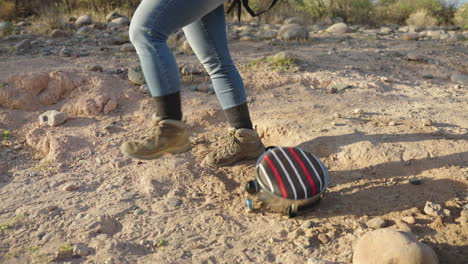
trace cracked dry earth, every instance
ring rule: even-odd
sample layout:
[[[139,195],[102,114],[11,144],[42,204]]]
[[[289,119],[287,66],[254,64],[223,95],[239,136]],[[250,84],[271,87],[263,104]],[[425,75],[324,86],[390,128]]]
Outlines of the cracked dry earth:
[[[153,110],[152,101],[146,91],[132,84],[118,70],[139,64],[135,53],[121,53],[117,46],[89,48],[90,56],[65,58],[56,56],[44,57],[33,54],[0,57],[0,79],[7,83],[2,88],[21,87],[1,94],[0,129],[11,131],[11,135],[3,134],[0,149],[0,263],[223,263],[351,263],[356,240],[370,230],[365,223],[377,216],[384,219],[390,228],[411,230],[418,239],[433,248],[441,263],[466,264],[468,233],[466,218],[468,162],[468,104],[467,87],[450,81],[450,76],[455,73],[468,74],[466,42],[449,43],[435,40],[407,41],[395,39],[370,39],[364,34],[352,33],[336,42],[336,36],[323,34],[307,42],[231,41],[232,54],[245,80],[253,122],[266,145],[297,146],[317,154],[330,170],[330,184],[327,195],[319,205],[293,219],[268,211],[255,200],[253,213],[246,210],[244,184],[254,177],[254,161],[245,161],[228,168],[214,169],[204,167],[201,160],[225,133],[227,124],[214,94],[190,89],[195,85],[209,85],[207,74],[183,77],[183,101],[184,119],[193,133],[193,148],[188,152],[151,161],[138,161],[125,158],[118,149],[121,143],[145,130]],[[297,67],[291,71],[284,71],[249,62],[287,50],[297,59]],[[39,127],[38,115],[50,109],[64,111],[69,119],[58,127]],[[427,215],[423,209],[428,200],[450,211],[444,217]],[[194,55],[178,53],[177,62],[201,68]],[[104,72],[88,72],[83,65],[99,63]],[[420,60],[407,59],[416,51]],[[337,84],[347,89],[330,89]]]

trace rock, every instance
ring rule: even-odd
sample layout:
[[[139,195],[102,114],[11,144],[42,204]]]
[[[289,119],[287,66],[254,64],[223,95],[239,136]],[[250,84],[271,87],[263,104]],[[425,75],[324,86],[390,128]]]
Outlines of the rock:
[[[342,91],[344,90],[352,87],[351,85],[344,83],[338,83],[332,86],[332,88],[336,89],[338,91]]]
[[[344,23],[337,23],[327,28],[326,31],[330,33],[341,34],[347,33],[348,31],[348,26]]]
[[[20,51],[25,51],[29,49],[30,49],[31,45],[31,41],[29,39],[25,39],[23,40],[14,46],[15,50]]]
[[[297,24],[287,24],[289,25],[284,25],[280,28],[278,33],[278,37],[283,40],[305,40],[309,38],[309,33],[307,29],[307,28]]]
[[[424,213],[426,213],[428,215],[437,217],[438,216],[442,217],[449,216],[450,216],[450,211],[447,209],[443,209],[441,205],[432,203],[433,202],[427,201],[425,206],[424,209]]]
[[[309,260],[308,258],[307,264],[339,264],[339,263],[327,261],[321,260],[319,260],[315,258],[310,258]]]
[[[97,71],[101,72],[103,71],[103,67],[101,65],[97,64],[90,64],[85,66],[86,70],[90,71],[99,72]]]
[[[408,224],[414,224],[416,223],[416,219],[412,216],[405,216],[407,217],[403,217],[402,220],[404,222]]]
[[[59,56],[64,57],[71,57],[72,53],[73,53],[72,50],[69,49],[65,47],[64,47],[60,50],[59,55]]]
[[[411,61],[423,61],[424,59],[424,57],[420,54],[416,52],[411,52],[406,55],[406,58]]]
[[[317,238],[319,239],[317,240],[320,240],[322,244],[326,244],[329,243],[329,239],[327,235],[325,234],[319,234]]]
[[[396,124],[396,122],[395,121],[391,121],[387,124],[390,126],[395,126]]]
[[[91,248],[81,245],[74,245],[73,248],[73,256],[77,256],[82,257],[88,256],[91,252]]]
[[[89,26],[82,26],[82,28],[81,26],[75,34],[78,35],[85,35],[91,32],[92,30],[93,29]]]
[[[87,25],[91,25],[93,21],[92,20],[90,16],[88,15],[82,15],[84,16],[80,16],[75,22],[75,24],[79,27]]]
[[[141,85],[140,85],[138,90],[143,93],[146,94],[148,94],[149,93],[149,89],[147,85],[145,84]]]
[[[401,36],[402,40],[411,41],[415,41],[419,39],[419,35],[417,33],[413,33],[409,32],[411,33],[406,33]]]
[[[135,52],[136,50],[132,43],[125,43],[120,49],[121,52]]]
[[[42,236],[41,240],[44,241],[48,241],[51,237],[52,239],[53,233],[46,233],[46,234]]]
[[[181,73],[183,75],[197,75],[202,73],[196,68],[192,66],[188,65],[187,65],[183,67],[182,66]]]
[[[422,183],[420,179],[418,178],[412,178],[409,180],[410,184],[416,185],[420,185]]]
[[[333,115],[334,118],[337,119],[342,117],[340,113],[335,112]]]
[[[435,77],[431,74],[424,74],[423,73],[422,78],[427,79],[432,79]]]
[[[112,22],[111,21],[120,17],[122,17],[122,15],[117,12],[114,11],[114,12],[109,13],[106,17],[106,21],[108,22]]]
[[[352,111],[356,114],[362,114],[363,112],[363,110],[359,108],[357,108]]]
[[[78,186],[74,184],[70,183],[68,184],[67,184],[62,188],[64,192],[65,191],[74,191],[78,189]]]
[[[308,229],[312,227],[313,226],[313,222],[311,221],[305,221],[301,226],[302,229]]]
[[[327,93],[331,94],[335,94],[339,91],[334,87],[332,87],[334,86],[330,87],[327,89]]]
[[[189,54],[193,53],[192,49],[188,41],[186,40],[184,40],[181,45],[180,47],[181,51],[183,51],[185,53]]]
[[[445,31],[441,30],[428,30],[423,32],[426,36],[436,38],[440,37],[443,34],[445,34]]]
[[[60,250],[56,252],[54,257],[53,258],[53,262],[61,262],[71,258],[72,256],[73,251],[64,250]]]
[[[67,119],[67,117],[65,113],[54,110],[50,110],[43,113],[39,116],[39,121],[40,125],[47,125],[51,127],[54,127],[64,123]]]
[[[377,229],[382,228],[386,226],[386,220],[380,217],[375,217],[367,222],[366,225],[370,228]]]
[[[433,123],[431,119],[425,118],[426,119],[422,119],[422,125],[425,126],[432,126]]]
[[[379,33],[384,34],[389,34],[393,32],[393,29],[389,27],[381,27],[379,31]]]
[[[105,234],[111,234],[115,233],[119,230],[120,226],[120,223],[114,219],[109,215],[103,215],[105,216],[100,216],[97,222],[93,223],[90,227],[92,229],[96,232],[98,233]]]
[[[451,80],[456,83],[458,83],[464,85],[468,85],[468,75],[464,74],[456,73],[451,75]]]
[[[129,25],[130,24],[130,20],[126,17],[125,16],[121,16],[121,17],[114,19],[110,22],[111,26],[124,27]]]
[[[59,29],[56,29],[52,31],[49,36],[52,38],[62,38],[69,37],[70,35],[68,31],[63,30]]]
[[[181,206],[183,202],[182,200],[176,197],[170,197],[167,201],[167,202],[169,206],[174,207],[176,208]]]
[[[284,25],[293,24],[300,24],[298,25],[302,24],[302,19],[298,17],[293,17],[285,19],[283,23]]]
[[[355,247],[352,263],[355,264],[373,264],[377,263],[382,264],[438,264],[439,262],[436,253],[428,246],[419,242],[412,234],[398,231],[393,229],[387,228],[383,229],[378,229],[367,233],[359,239]]]
[[[128,77],[129,81],[135,84],[139,85],[146,84],[146,80],[145,80],[143,72],[141,66],[137,66],[130,68],[130,70],[128,72]]]

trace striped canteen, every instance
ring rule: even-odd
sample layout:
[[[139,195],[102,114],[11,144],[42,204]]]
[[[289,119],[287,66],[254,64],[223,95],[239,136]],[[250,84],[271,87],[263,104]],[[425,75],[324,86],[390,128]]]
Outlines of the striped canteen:
[[[285,199],[294,200],[305,200],[310,199],[322,194],[325,190],[329,182],[328,171],[324,165],[314,154],[305,151],[299,148],[287,147],[275,147],[263,154],[259,159],[256,166],[257,180],[263,190]]]

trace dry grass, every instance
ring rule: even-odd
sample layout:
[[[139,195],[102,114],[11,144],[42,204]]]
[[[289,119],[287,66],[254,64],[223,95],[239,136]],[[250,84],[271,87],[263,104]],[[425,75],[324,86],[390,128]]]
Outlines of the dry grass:
[[[468,3],[466,4],[465,4],[460,8],[457,10],[454,16],[454,20],[455,24],[459,26],[464,29],[468,29]]]
[[[406,22],[412,25],[422,26],[426,27],[453,21],[466,29],[468,17],[465,3],[465,8],[460,8],[454,18],[456,10],[449,0],[378,0],[377,2],[370,0],[285,0],[279,2],[273,9],[259,17],[253,18],[243,9],[242,22],[249,22],[258,21],[262,23],[282,23],[285,18],[296,16],[309,23],[328,17],[342,17],[347,23],[376,25],[383,24],[402,24]],[[52,29],[61,28],[70,17],[78,17],[85,14],[90,15],[95,22],[105,22],[106,15],[112,11],[116,11],[131,18],[140,1],[136,0],[119,1],[115,0],[69,0],[65,1],[57,0],[0,0],[0,19],[9,20],[19,20],[28,17],[33,17],[34,32],[47,33]],[[256,11],[265,10],[271,1],[260,0],[250,0],[250,5]],[[237,21],[236,10],[227,17],[232,21]]]
[[[432,27],[437,26],[438,22],[438,20],[432,16],[430,12],[426,9],[422,9],[411,14],[407,20],[406,21],[407,24],[410,25],[417,27],[424,28],[422,27],[428,28]]]
[[[8,20],[14,18],[15,12],[16,7],[14,1],[8,0],[0,0],[0,19]]]

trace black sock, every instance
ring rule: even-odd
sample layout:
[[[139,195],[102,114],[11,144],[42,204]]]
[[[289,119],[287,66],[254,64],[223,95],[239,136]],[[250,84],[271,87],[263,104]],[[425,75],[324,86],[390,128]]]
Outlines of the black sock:
[[[181,101],[180,96],[180,92],[175,92],[177,93],[167,94],[169,95],[159,96],[153,97],[154,100],[156,104],[156,115],[164,119],[182,120]]]
[[[225,114],[230,126],[235,128],[238,129],[242,128],[253,129],[252,123],[250,118],[249,111],[246,103],[230,108],[224,110]]]

